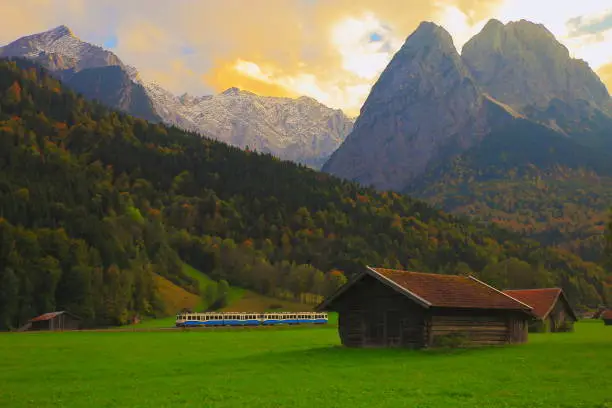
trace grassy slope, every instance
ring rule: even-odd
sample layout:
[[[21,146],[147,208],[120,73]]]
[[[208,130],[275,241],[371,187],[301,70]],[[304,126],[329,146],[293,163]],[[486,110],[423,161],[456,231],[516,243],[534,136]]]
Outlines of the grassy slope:
[[[198,296],[189,292],[178,286],[161,276],[154,274],[154,279],[159,295],[163,301],[165,306],[165,313],[169,315],[175,314],[175,313],[183,308],[196,308],[201,302],[201,298]]]
[[[496,407],[610,407],[609,374],[612,370],[612,329],[599,322],[577,324],[576,333],[531,335],[528,345],[456,351],[420,351],[339,348],[336,327],[294,330],[260,331],[96,333],[41,333],[0,335],[0,406],[21,407],[63,406],[68,407],[113,406],[166,407],[203,406],[226,407],[311,407],[316,406],[339,407]]]
[[[195,280],[199,283],[200,290],[212,283],[216,283],[211,279],[205,274],[199,271],[191,266],[187,264],[183,263],[183,273]]]

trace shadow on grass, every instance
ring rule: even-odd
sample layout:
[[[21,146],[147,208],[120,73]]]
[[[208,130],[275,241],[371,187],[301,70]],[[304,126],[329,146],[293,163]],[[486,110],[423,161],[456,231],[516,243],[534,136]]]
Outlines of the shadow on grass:
[[[268,350],[248,356],[221,358],[227,361],[247,358],[254,363],[261,362],[271,362],[283,364],[289,364],[297,361],[304,362],[312,361],[316,363],[324,361],[329,363],[342,362],[356,359],[361,362],[366,363],[372,361],[396,362],[413,360],[423,362],[442,357],[446,360],[453,357],[460,358],[473,355],[485,355],[497,352],[504,347],[488,347],[445,349],[441,348],[432,349],[384,348],[369,347],[365,348],[350,348],[338,345],[279,351]],[[511,348],[516,346],[506,346]]]

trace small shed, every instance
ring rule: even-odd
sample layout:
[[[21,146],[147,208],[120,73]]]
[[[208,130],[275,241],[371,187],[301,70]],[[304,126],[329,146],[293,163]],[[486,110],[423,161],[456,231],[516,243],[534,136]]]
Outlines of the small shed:
[[[65,311],[58,311],[43,314],[30,320],[28,323],[29,326],[28,331],[59,330],[77,330],[81,328],[82,319],[72,313]]]
[[[609,310],[605,310],[600,316],[606,326],[611,325],[612,327],[612,309],[607,309]]]
[[[504,293],[532,307],[535,317],[529,325],[529,331],[534,332],[564,332],[573,331],[574,324],[578,319],[575,313],[569,303],[562,289],[558,288],[544,288],[540,289],[505,290]]]
[[[349,347],[392,347],[423,348],[441,346],[479,346],[526,342],[528,322],[532,318],[531,307],[472,277],[423,273],[367,267],[315,308],[319,311],[327,310],[339,312],[339,333],[342,344]]]

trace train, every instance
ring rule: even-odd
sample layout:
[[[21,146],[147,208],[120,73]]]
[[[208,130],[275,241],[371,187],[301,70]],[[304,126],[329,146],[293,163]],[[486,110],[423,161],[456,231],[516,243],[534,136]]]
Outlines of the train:
[[[282,325],[317,324],[328,324],[328,317],[327,313],[313,312],[282,312],[260,313],[238,312],[205,312],[201,313],[191,312],[177,313],[176,320],[176,327],[199,327],[222,326],[259,326]]]

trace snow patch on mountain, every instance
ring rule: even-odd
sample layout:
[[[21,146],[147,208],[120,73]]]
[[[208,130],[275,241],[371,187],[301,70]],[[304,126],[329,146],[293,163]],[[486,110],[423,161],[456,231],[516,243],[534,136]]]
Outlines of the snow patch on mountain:
[[[157,113],[164,122],[220,140],[235,146],[270,153],[281,158],[317,167],[339,146],[352,128],[353,122],[340,110],[332,109],[309,97],[292,98],[259,96],[253,93],[235,88],[231,88],[217,95],[197,97],[187,94],[176,96],[155,83],[149,83],[142,81],[143,86],[153,102]]]

